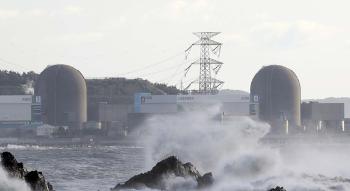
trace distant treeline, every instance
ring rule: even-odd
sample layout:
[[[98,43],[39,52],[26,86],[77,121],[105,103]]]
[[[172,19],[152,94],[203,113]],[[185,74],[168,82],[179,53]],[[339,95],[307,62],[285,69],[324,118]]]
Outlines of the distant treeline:
[[[112,78],[107,78],[105,79],[90,79],[86,80],[87,84],[88,98],[90,103],[104,102],[113,103],[131,103],[133,100],[133,94],[140,92],[144,92],[153,94],[157,95],[168,94],[179,94],[181,91],[174,86],[168,86],[164,84],[152,83],[147,80],[139,79]]]
[[[181,91],[174,86],[168,86],[165,84],[156,83],[152,83],[146,80],[140,79],[111,78],[106,78],[104,79],[87,79],[87,92],[89,101],[96,102],[104,101],[108,102],[123,103],[129,102],[133,95],[138,92],[145,92],[155,94],[177,94]],[[0,95],[32,94],[32,91],[27,91],[33,89],[35,82],[40,75],[32,71],[25,73],[20,73],[12,71],[0,70]]]
[[[21,74],[17,72],[4,70],[0,70],[0,95],[14,95],[27,94],[31,93],[32,88],[31,88],[33,84],[37,79],[39,75],[32,71],[25,73],[25,72]]]

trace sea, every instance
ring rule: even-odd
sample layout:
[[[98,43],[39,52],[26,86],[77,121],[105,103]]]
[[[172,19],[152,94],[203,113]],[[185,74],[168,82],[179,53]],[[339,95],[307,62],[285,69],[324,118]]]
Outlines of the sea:
[[[24,163],[25,167],[42,171],[47,180],[53,185],[56,191],[108,191],[118,183],[125,181],[132,176],[142,171],[144,167],[144,152],[143,147],[132,145],[115,145],[111,146],[95,145],[83,145],[76,146],[72,145],[66,146],[50,146],[28,145],[20,145],[10,144],[0,148],[0,152],[9,151],[14,154],[17,160]]]
[[[135,137],[137,141],[124,141],[110,145],[104,145],[97,143],[85,145],[60,145],[50,144],[50,146],[18,144],[10,144],[0,147],[0,152],[9,151],[13,153],[19,162],[23,162],[25,167],[40,170],[57,191],[108,191],[117,184],[124,182],[135,175],[149,170],[159,161],[171,155],[175,155],[183,162],[191,162],[201,174],[212,171],[215,182],[209,191],[264,191],[277,186],[283,186],[289,191],[350,191],[350,134],[334,135],[289,135],[272,143],[264,143],[260,140],[267,138],[270,128],[268,124],[254,121],[249,118],[235,119],[221,124],[207,118],[209,111],[189,115],[185,113],[172,116],[156,116],[150,119],[137,131],[128,137]],[[195,182],[177,177],[165,182],[167,190],[188,191],[192,189]],[[16,187],[20,183],[9,180],[0,171],[0,191],[4,191],[1,186],[11,185]],[[8,191],[24,191],[23,186],[16,189],[4,189]],[[275,140],[274,136],[267,140]]]

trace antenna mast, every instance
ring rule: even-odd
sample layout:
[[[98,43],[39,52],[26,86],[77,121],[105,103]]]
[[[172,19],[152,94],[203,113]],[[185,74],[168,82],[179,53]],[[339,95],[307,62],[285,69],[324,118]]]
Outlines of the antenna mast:
[[[224,82],[217,79],[212,76],[212,71],[216,74],[218,73],[223,63],[214,59],[210,58],[210,53],[214,53],[219,58],[222,44],[211,39],[213,37],[221,33],[219,32],[196,32],[192,33],[200,39],[194,43],[185,51],[186,55],[186,60],[190,51],[193,46],[200,46],[200,58],[196,61],[190,64],[185,70],[185,76],[194,64],[199,64],[200,68],[199,78],[191,82],[185,89],[186,91],[195,83],[199,85],[198,92],[200,94],[216,94],[218,91],[218,89]]]

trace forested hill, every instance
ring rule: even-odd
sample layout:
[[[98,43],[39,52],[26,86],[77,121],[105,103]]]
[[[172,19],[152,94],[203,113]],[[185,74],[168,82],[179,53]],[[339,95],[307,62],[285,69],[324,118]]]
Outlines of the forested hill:
[[[37,79],[39,75],[32,71],[25,73],[20,73],[12,71],[0,70],[0,95],[14,95],[29,94],[33,93],[33,88],[32,88],[34,83]]]
[[[87,84],[88,98],[90,103],[106,102],[111,103],[133,103],[133,96],[135,93],[142,92],[149,93],[157,95],[168,94],[177,94],[181,92],[174,86],[168,86],[164,84],[152,83],[146,80],[140,79],[111,78],[104,79],[90,79],[86,80]]]
[[[168,86],[164,84],[152,83],[146,80],[140,79],[113,78],[112,78],[107,78],[103,79],[86,79],[87,85],[88,97],[93,99],[96,98],[108,97],[113,99],[114,98],[126,96],[131,96],[135,93],[140,92],[146,92],[154,94],[178,94],[180,91],[174,86]],[[32,94],[34,85],[36,80],[38,79],[39,75],[33,71],[25,73],[20,73],[12,71],[0,70],[0,95],[7,95]]]

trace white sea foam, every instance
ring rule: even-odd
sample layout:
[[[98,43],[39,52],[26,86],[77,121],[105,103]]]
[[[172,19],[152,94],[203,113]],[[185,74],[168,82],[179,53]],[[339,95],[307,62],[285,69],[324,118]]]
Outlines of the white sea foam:
[[[18,179],[10,178],[8,177],[6,172],[1,168],[0,169],[0,191],[30,191],[30,189],[26,184],[25,182]]]
[[[155,116],[148,120],[137,133],[141,135],[144,143],[145,141],[146,164],[146,168],[149,169],[158,161],[170,155],[175,155],[185,162],[190,161],[202,172],[212,171],[217,184],[211,190],[265,190],[278,185],[283,186],[289,191],[312,190],[335,190],[339,191],[350,190],[350,185],[348,180],[341,177],[350,177],[350,163],[349,148],[336,148],[324,146],[306,145],[290,145],[281,149],[259,144],[259,140],[270,130],[267,124],[254,121],[248,118],[237,118],[230,122],[220,123],[217,121],[213,120],[217,110],[213,109],[199,112],[181,113],[175,115]],[[189,190],[187,187],[182,190]],[[176,183],[177,188],[180,186]],[[331,178],[338,176],[338,178]]]
[[[6,146],[2,147],[0,147],[0,149],[18,150],[44,150],[53,149],[57,149],[57,147],[42,146],[36,145],[29,145],[25,144],[27,145],[13,144],[7,144]]]

